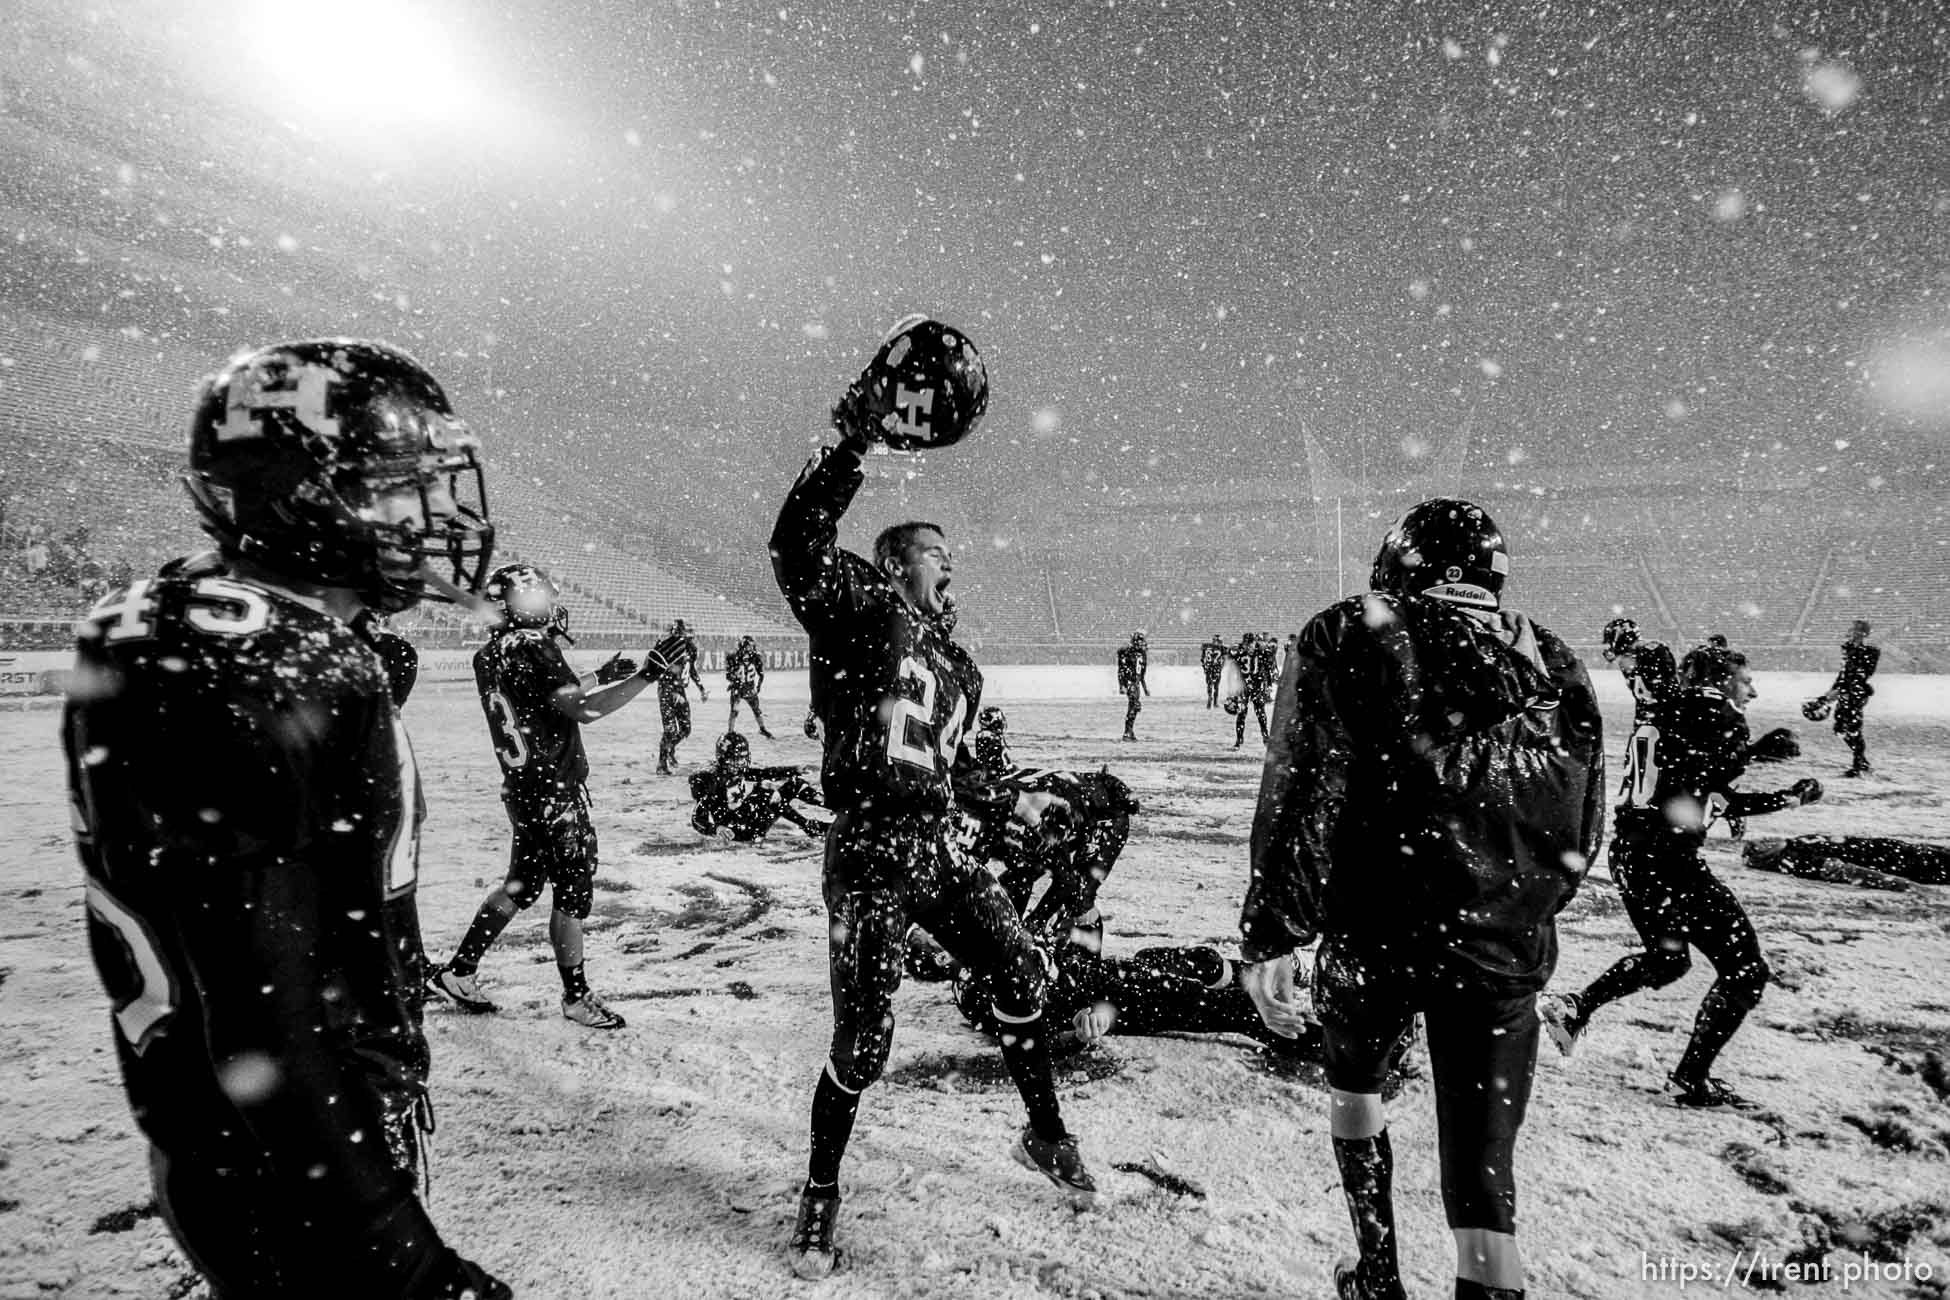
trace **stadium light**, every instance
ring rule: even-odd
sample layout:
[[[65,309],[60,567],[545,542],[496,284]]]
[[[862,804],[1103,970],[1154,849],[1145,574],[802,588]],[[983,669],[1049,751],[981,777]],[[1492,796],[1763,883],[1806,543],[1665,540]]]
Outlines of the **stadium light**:
[[[349,124],[412,126],[435,125],[461,118],[486,102],[461,73],[450,28],[425,5],[404,0],[339,0],[329,7],[284,0],[256,0],[248,6],[245,42],[248,72],[237,72],[271,88],[288,112]]]

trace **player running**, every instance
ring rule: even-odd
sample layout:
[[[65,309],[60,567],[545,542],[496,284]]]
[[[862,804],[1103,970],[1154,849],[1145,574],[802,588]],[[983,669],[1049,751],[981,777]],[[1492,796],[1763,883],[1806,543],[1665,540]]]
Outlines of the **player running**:
[[[1701,851],[1708,827],[1721,815],[1754,816],[1799,806],[1822,798],[1822,785],[1811,777],[1772,793],[1744,793],[1733,788],[1744,772],[1749,739],[1744,709],[1755,694],[1745,657],[1738,653],[1704,646],[1689,653],[1681,669],[1683,689],[1656,704],[1631,738],[1608,859],[1610,870],[1644,950],[1621,959],[1578,993],[1546,997],[1538,1010],[1558,1050],[1569,1055],[1597,1009],[1644,989],[1664,987],[1688,973],[1688,946],[1700,948],[1717,974],[1701,1006],[1690,1041],[1668,1080],[1681,1106],[1708,1107],[1744,1104],[1736,1091],[1709,1073],[1718,1055],[1760,999],[1770,975],[1756,932],[1735,894],[1706,867]]]

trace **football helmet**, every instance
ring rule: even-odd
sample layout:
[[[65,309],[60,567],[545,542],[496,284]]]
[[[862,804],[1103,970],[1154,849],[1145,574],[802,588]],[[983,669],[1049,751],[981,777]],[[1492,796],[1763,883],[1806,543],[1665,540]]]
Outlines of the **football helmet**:
[[[1614,617],[1603,627],[1601,638],[1603,647],[1602,656],[1608,664],[1622,655],[1633,652],[1640,639],[1639,627],[1634,620],[1628,617]]]
[[[412,357],[386,344],[353,339],[318,339],[275,344],[236,355],[200,384],[191,423],[187,488],[205,529],[228,554],[304,582],[352,589],[377,613],[399,612],[425,599],[445,600],[478,592],[493,553],[478,443],[455,413],[437,381]],[[418,493],[416,517],[393,519],[388,509],[404,489]]]
[[[501,565],[490,574],[480,594],[499,611],[503,626],[517,628],[544,628],[567,633],[567,612],[559,602],[559,592],[549,575],[539,567],[526,562],[512,562]]]
[[[720,768],[733,769],[742,769],[750,765],[751,752],[749,742],[741,733],[730,731],[721,736],[716,743],[715,754],[717,764]]]
[[[1411,508],[1388,532],[1377,555],[1370,578],[1371,589],[1398,594],[1418,594],[1474,608],[1494,610],[1500,606],[1500,593],[1510,568],[1505,540],[1487,513],[1473,503],[1453,498],[1432,498]]]
[[[899,320],[832,413],[835,426],[843,433],[881,442],[894,451],[948,447],[974,432],[986,411],[990,387],[985,365],[972,340],[958,330],[919,313]]]
[[[1807,720],[1816,722],[1823,721],[1829,718],[1832,712],[1832,701],[1826,697],[1816,697],[1805,701],[1801,707],[1802,714]]]
[[[979,711],[977,717],[977,730],[1000,732],[1006,730],[1007,722],[1004,712],[997,705],[985,705]]]
[[[1130,639],[1133,646],[1144,648],[1148,646],[1147,634],[1141,629],[1133,631]]]

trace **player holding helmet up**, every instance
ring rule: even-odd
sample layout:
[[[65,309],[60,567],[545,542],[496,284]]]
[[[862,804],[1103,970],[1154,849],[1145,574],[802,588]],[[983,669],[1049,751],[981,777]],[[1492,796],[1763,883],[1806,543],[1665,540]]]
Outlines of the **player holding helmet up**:
[[[1703,645],[1688,654],[1681,668],[1682,689],[1658,702],[1632,736],[1609,855],[1609,868],[1644,949],[1621,959],[1578,993],[1546,998],[1539,1009],[1558,1049],[1568,1055],[1598,1008],[1644,989],[1664,987],[1688,973],[1690,945],[1706,954],[1717,975],[1700,1008],[1689,1045],[1669,1077],[1679,1105],[1705,1107],[1743,1104],[1739,1095],[1709,1072],[1719,1053],[1760,999],[1770,975],[1754,928],[1736,897],[1707,867],[1700,853],[1709,826],[1721,815],[1747,817],[1793,808],[1822,798],[1821,783],[1807,777],[1785,790],[1761,794],[1734,790],[1745,769],[1749,744],[1744,709],[1755,693],[1744,655]]]
[[[810,638],[810,689],[824,728],[823,788],[836,817],[827,837],[823,877],[835,1022],[831,1050],[812,1099],[810,1163],[788,1255],[801,1277],[823,1277],[840,1261],[834,1231],[840,1204],[838,1175],[863,1090],[881,1075],[891,1043],[894,1003],[909,924],[920,922],[964,964],[994,973],[996,1012],[1011,1027],[1001,1051],[1030,1114],[1014,1154],[1086,1204],[1096,1187],[1060,1114],[1042,1011],[1045,974],[1041,956],[999,886],[983,872],[951,855],[944,838],[952,764],[964,758],[963,733],[980,702],[963,682],[973,663],[952,653],[940,620],[954,565],[940,528],[918,520],[896,524],[878,534],[871,561],[837,546],[837,525],[863,482],[862,456],[877,442],[896,450],[946,447],[973,431],[987,407],[988,379],[975,345],[957,330],[922,316],[901,321],[832,411],[840,444],[818,451],[790,489],[769,543],[778,586]]]
[[[674,670],[671,657],[681,650],[675,635],[648,653],[641,668],[617,654],[586,678],[574,672],[556,641],[566,635],[566,613],[552,579],[534,564],[510,563],[495,569],[483,592],[500,616],[485,645],[473,656],[474,675],[494,752],[503,772],[502,798],[514,831],[507,875],[486,897],[450,960],[432,972],[428,988],[468,1013],[485,1014],[497,1010],[480,989],[476,970],[487,952],[516,914],[536,902],[544,884],[551,887],[550,939],[562,985],[562,1015],[591,1029],[621,1029],[625,1021],[590,990],[584,968],[583,925],[592,905],[598,847],[586,787],[589,768],[579,727],[615,712]]]
[[[409,974],[422,805],[416,765],[380,659],[355,622],[478,591],[493,549],[475,443],[435,379],[407,354],[368,340],[328,339],[277,344],[237,355],[200,384],[190,438],[187,490],[221,554],[179,564],[104,599],[83,622],[63,725],[92,953],[109,1002],[124,1086],[149,1151],[156,1201],[175,1239],[218,1296],[508,1297],[510,1289],[445,1245],[417,1195],[418,1142],[429,1061]]]
[[[1296,1037],[1312,1017],[1295,999],[1294,951],[1320,933],[1312,1001],[1323,1030],[1333,1143],[1361,1257],[1336,1272],[1341,1297],[1401,1297],[1391,1193],[1393,1158],[1382,1106],[1383,1082],[1414,1013],[1423,1011],[1435,1090],[1443,1199],[1457,1247],[1457,1298],[1520,1297],[1525,1282],[1515,1235],[1514,1147],[1527,1103],[1539,1035],[1534,996],[1550,977],[1557,955],[1554,918],[1578,887],[1600,834],[1603,764],[1600,710],[1586,672],[1561,639],[1502,603],[1509,559],[1502,535],[1484,511],[1465,501],[1438,498],[1413,507],[1385,537],[1366,594],[1345,599],[1316,615],[1288,647],[1251,839],[1252,878],[1241,916],[1246,986],[1270,1028]]]
[[[1148,642],[1144,630],[1133,631],[1128,645],[1118,648],[1116,656],[1118,690],[1128,698],[1122,740],[1135,741],[1134,723],[1142,707],[1140,694],[1149,695],[1146,677],[1148,666]]]

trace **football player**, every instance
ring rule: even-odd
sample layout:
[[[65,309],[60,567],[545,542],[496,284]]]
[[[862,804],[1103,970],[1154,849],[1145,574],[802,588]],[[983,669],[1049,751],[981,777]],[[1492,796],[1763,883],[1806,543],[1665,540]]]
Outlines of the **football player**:
[[[699,691],[700,700],[708,699],[708,693],[698,673],[698,648],[685,619],[677,618],[670,623],[666,639],[659,645],[675,645],[668,669],[657,678],[659,705],[662,723],[657,772],[663,775],[673,774],[678,744],[690,736],[692,729],[686,674]]]
[[[1290,1055],[1319,1056],[1320,1036],[1317,1026],[1307,1026],[1297,1040],[1270,1031],[1238,981],[1236,964],[1212,946],[1156,947],[1141,949],[1128,957],[1111,957],[1057,933],[1032,929],[1049,955],[1053,972],[1044,1012],[1051,1023],[1068,1027],[1059,1031],[1060,1045],[1083,1046],[1110,1034],[1138,1036],[1184,1033],[1246,1035]],[[992,1014],[993,991],[987,978],[955,965],[952,974],[955,1003],[969,1023],[994,1036],[1006,1031]]]
[[[1786,789],[1765,794],[1736,791],[1749,748],[1744,709],[1755,694],[1747,662],[1742,654],[1703,645],[1690,652],[1681,666],[1682,690],[1655,705],[1649,721],[1635,731],[1628,748],[1625,781],[1609,852],[1609,868],[1644,950],[1622,958],[1578,993],[1547,997],[1538,1009],[1557,1048],[1568,1055],[1598,1008],[1644,989],[1664,987],[1688,973],[1690,944],[1706,954],[1717,975],[1700,1008],[1688,1047],[1668,1078],[1678,1104],[1697,1108],[1745,1104],[1736,1092],[1709,1072],[1722,1049],[1760,999],[1770,975],[1754,928],[1737,898],[1707,867],[1700,851],[1709,826],[1722,815],[1757,816],[1813,802],[1823,796],[1820,782],[1806,777]]]
[[[748,703],[760,735],[768,739],[775,738],[765,725],[759,698],[765,674],[763,655],[758,649],[752,636],[746,635],[726,658],[725,671],[730,705],[729,728],[735,730],[737,709],[741,700]]]
[[[1228,652],[1220,634],[1214,633],[1210,641],[1200,647],[1200,664],[1206,686],[1207,709],[1217,707],[1219,703],[1219,684]]]
[[[483,902],[451,959],[433,970],[428,987],[466,1013],[491,1014],[497,1008],[482,992],[477,974],[480,961],[516,914],[536,902],[544,885],[551,887],[550,940],[562,986],[561,1012],[566,1019],[591,1029],[621,1029],[626,1022],[590,990],[584,966],[583,922],[591,909],[598,851],[586,785],[589,770],[580,725],[600,720],[631,702],[653,682],[675,674],[678,637],[671,635],[646,654],[641,668],[619,654],[585,677],[574,672],[556,641],[567,633],[558,591],[548,574],[531,563],[501,565],[489,578],[483,594],[497,612],[497,622],[473,660],[474,675],[493,750],[503,773],[502,799],[513,829],[508,873]]]
[[[889,1052],[905,939],[911,921],[922,924],[967,966],[994,972],[997,1015],[1011,1027],[1001,1051],[1029,1112],[1013,1154],[1086,1204],[1096,1187],[1063,1120],[1053,1082],[1042,1010],[1044,961],[1002,890],[987,874],[950,852],[943,833],[952,798],[950,765],[964,758],[963,731],[979,704],[979,671],[941,629],[940,617],[954,565],[940,528],[917,520],[896,524],[878,534],[871,561],[837,546],[837,525],[863,481],[862,458],[876,441],[894,448],[948,444],[972,430],[986,406],[987,376],[972,343],[950,327],[922,318],[902,321],[833,410],[839,444],[816,453],[788,493],[769,543],[776,581],[810,641],[810,686],[824,729],[823,789],[836,818],[827,838],[823,878],[834,1016],[831,1050],[812,1099],[810,1162],[788,1255],[800,1277],[822,1277],[837,1265],[838,1175],[863,1090],[880,1076]]]
[[[1502,603],[1509,553],[1491,517],[1469,502],[1437,498],[1412,507],[1384,538],[1367,592],[1318,613],[1289,645],[1251,838],[1252,876],[1241,917],[1246,987],[1272,1030],[1298,1035],[1311,1017],[1295,997],[1294,951],[1319,932],[1312,1001],[1324,1034],[1332,1142],[1361,1254],[1336,1269],[1340,1297],[1401,1297],[1392,1197],[1393,1156],[1382,1103],[1385,1078],[1415,1012],[1423,1011],[1435,1094],[1443,1201],[1456,1246],[1456,1296],[1463,1300],[1520,1297],[1525,1283],[1515,1233],[1514,1147],[1526,1109],[1539,1035],[1534,999],[1556,964],[1555,917],[1578,887],[1601,832],[1603,761],[1600,710],[1585,670],[1557,636]]]
[[[1140,693],[1146,696],[1150,694],[1146,677],[1148,666],[1148,644],[1145,632],[1141,630],[1132,633],[1129,644],[1118,649],[1116,656],[1118,690],[1128,698],[1122,740],[1135,741],[1134,722],[1142,707]]]
[[[1269,735],[1265,707],[1271,696],[1276,652],[1267,637],[1264,643],[1258,634],[1246,632],[1232,653],[1241,673],[1242,689],[1239,708],[1234,713],[1236,725],[1235,749],[1243,747],[1248,706],[1254,714],[1264,742]]]
[[[1634,730],[1647,723],[1654,705],[1677,688],[1677,664],[1672,651],[1664,642],[1643,639],[1636,621],[1626,617],[1615,617],[1607,623],[1601,633],[1603,660],[1617,667],[1634,701]]]
[[[237,355],[199,386],[184,484],[219,554],[179,563],[102,600],[82,623],[63,729],[93,959],[108,997],[124,1086],[149,1148],[157,1205],[177,1242],[220,1297],[507,1297],[510,1289],[445,1244],[415,1192],[429,1058],[409,980],[422,801],[416,766],[381,658],[355,624],[430,599],[472,598],[493,547],[476,445],[435,379],[406,353],[372,341],[325,339],[277,344]]]
[[[824,836],[831,822],[819,792],[796,766],[752,767],[749,743],[743,735],[732,730],[721,736],[716,745],[714,767],[691,774],[689,781],[695,804],[690,824],[702,835],[745,841],[763,837],[777,820],[784,819],[812,836]]]
[[[1880,650],[1865,640],[1872,629],[1869,621],[1853,620],[1842,647],[1843,664],[1831,687],[1815,700],[1824,705],[1833,704],[1833,730],[1848,746],[1852,755],[1851,766],[1841,774],[1850,778],[1872,775],[1873,769],[1866,757],[1866,745],[1863,735],[1863,715],[1868,699],[1875,692],[1870,680],[1879,664]]]
[[[1097,895],[1129,838],[1131,816],[1140,808],[1126,783],[1108,771],[1086,772],[987,766],[979,761],[958,768],[954,776],[957,807],[954,832],[958,850],[994,873],[1012,903],[1032,931],[1066,935],[1100,933],[1102,923],[1096,907]]]

